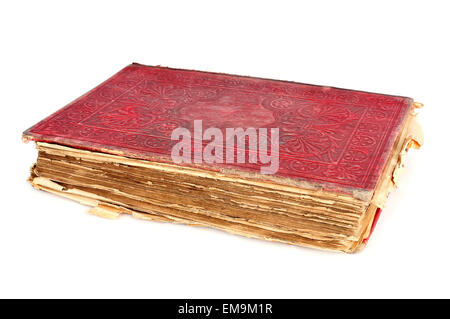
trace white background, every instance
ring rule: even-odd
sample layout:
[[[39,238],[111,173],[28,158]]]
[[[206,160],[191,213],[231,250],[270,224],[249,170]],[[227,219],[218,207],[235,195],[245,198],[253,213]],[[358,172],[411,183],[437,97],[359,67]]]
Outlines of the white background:
[[[445,1],[423,1],[421,5],[413,1],[374,1],[371,5],[361,1],[312,1],[307,4],[279,1],[169,2],[129,1],[117,2],[13,1],[0,4],[1,167],[0,250],[0,297],[157,297],[162,298],[239,297],[308,297],[450,297],[449,246],[450,220],[448,183],[450,112],[449,98],[450,50],[450,10]],[[332,253],[245,238],[214,230],[137,220],[126,216],[114,221],[102,219],[87,213],[88,207],[33,189],[26,181],[29,168],[36,158],[34,145],[21,143],[21,132],[92,88],[131,62],[272,78],[408,96],[426,104],[420,115],[425,133],[425,145],[420,151],[410,151],[402,185],[390,198],[368,246],[359,254]]]

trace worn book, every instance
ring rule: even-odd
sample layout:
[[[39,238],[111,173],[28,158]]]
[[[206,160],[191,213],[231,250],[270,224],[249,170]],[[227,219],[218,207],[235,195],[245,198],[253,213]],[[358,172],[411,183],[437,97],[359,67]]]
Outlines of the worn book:
[[[25,131],[22,140],[36,142],[39,157],[31,169],[30,182],[35,188],[69,198],[90,206],[90,213],[114,219],[123,213],[142,219],[210,227],[245,236],[291,244],[337,251],[354,252],[366,244],[389,194],[396,187],[408,149],[421,147],[423,136],[417,121],[417,108],[423,106],[411,98],[253,77],[140,65],[135,63],[126,67],[92,90]]]

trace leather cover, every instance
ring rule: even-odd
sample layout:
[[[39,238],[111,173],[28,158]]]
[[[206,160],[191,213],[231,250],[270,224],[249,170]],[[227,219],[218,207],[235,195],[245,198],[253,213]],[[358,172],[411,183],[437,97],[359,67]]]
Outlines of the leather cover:
[[[193,120],[203,120],[203,129],[210,127],[224,128],[250,127],[279,128],[280,139],[279,160],[279,169],[274,177],[312,185],[328,190],[354,193],[355,190],[373,191],[380,177],[394,143],[412,106],[412,99],[408,98],[290,82],[214,73],[131,64],[86,94],[24,132],[24,139],[53,143],[140,159],[169,162],[172,146],[178,142],[170,139],[173,128],[184,127],[193,131]],[[259,174],[259,164],[201,164],[205,169],[252,173],[261,178],[268,178]]]

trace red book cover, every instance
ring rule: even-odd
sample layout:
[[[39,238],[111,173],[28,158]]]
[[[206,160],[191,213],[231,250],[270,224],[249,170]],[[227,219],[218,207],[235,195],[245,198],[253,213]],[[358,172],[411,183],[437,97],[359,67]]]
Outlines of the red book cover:
[[[178,142],[170,138],[172,131],[179,126],[193,131],[194,120],[202,120],[203,128],[214,127],[224,131],[228,128],[279,128],[279,167],[275,177],[310,183],[328,189],[348,192],[356,190],[373,191],[380,177],[394,143],[412,106],[412,98],[394,96],[268,79],[131,64],[97,87],[24,132],[24,138],[135,158],[160,161],[170,161],[172,147]],[[240,171],[259,173],[260,163],[238,163],[210,164],[203,163],[201,167],[214,170],[225,168]]]

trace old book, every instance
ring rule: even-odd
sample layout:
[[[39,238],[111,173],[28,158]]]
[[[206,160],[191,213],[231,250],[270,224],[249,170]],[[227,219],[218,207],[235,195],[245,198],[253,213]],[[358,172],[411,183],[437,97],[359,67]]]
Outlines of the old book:
[[[125,213],[144,219],[211,227],[246,236],[304,246],[348,252],[353,252],[366,243],[388,195],[395,187],[408,149],[421,147],[423,137],[416,119],[416,108],[422,106],[410,98],[250,77],[131,64],[89,92],[24,132],[23,139],[36,141],[39,156],[31,171],[30,182],[34,187],[90,205],[92,214],[113,218]]]

